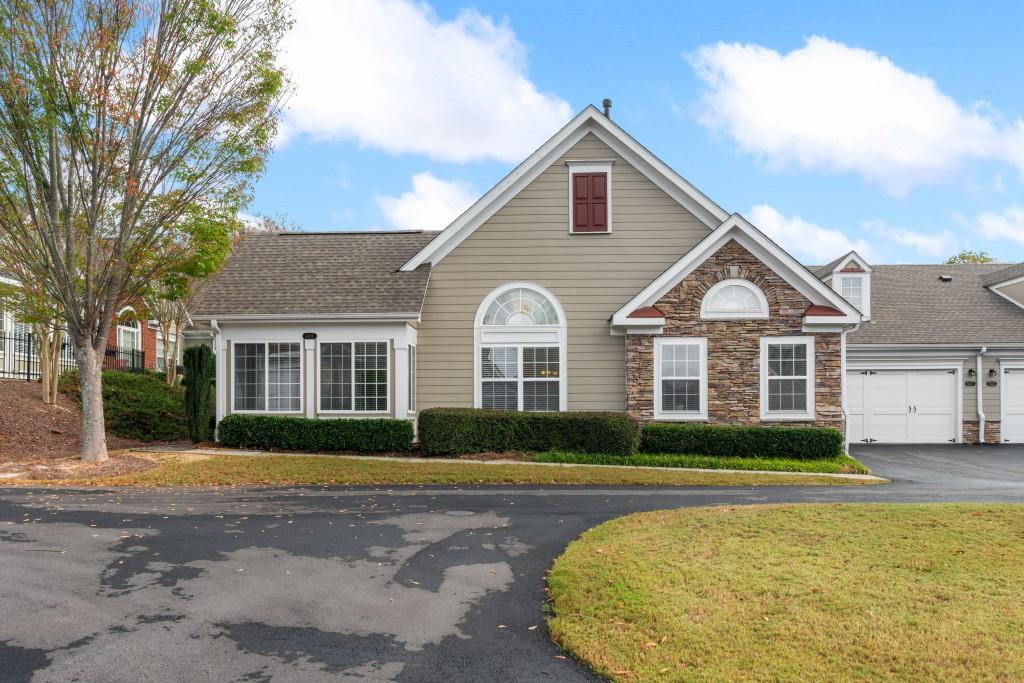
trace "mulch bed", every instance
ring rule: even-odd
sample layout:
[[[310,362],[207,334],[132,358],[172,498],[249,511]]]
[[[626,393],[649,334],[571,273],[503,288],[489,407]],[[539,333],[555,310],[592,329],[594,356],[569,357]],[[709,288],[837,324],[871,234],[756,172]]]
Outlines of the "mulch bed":
[[[0,380],[0,462],[31,462],[50,459],[60,459],[77,453],[80,447],[81,425],[81,414],[74,400],[60,393],[56,405],[45,405],[42,400],[42,385],[37,382],[27,382],[20,380]],[[143,445],[138,441],[107,435],[107,445],[111,450]]]
[[[55,481],[71,479],[86,479],[116,477],[145,471],[156,467],[157,463],[152,459],[129,454],[112,453],[107,461],[96,463],[83,462],[75,457],[67,457],[31,463],[21,462],[0,463],[0,473],[17,471],[19,480],[48,481]]]

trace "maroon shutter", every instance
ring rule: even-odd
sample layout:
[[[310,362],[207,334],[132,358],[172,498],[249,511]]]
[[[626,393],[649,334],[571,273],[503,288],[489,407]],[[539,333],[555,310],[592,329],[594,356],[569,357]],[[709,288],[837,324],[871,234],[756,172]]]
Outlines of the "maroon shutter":
[[[573,194],[574,216],[573,231],[588,231],[590,224],[590,187],[588,174],[574,174],[573,179]]]
[[[608,232],[607,211],[607,173],[574,173],[573,178],[573,232]]]

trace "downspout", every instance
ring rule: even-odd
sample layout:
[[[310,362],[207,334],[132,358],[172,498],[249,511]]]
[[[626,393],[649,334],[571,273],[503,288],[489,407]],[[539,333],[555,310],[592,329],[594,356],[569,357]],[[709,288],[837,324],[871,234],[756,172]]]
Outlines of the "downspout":
[[[851,329],[844,329],[841,335],[841,413],[843,418],[844,448],[845,452],[849,455],[849,429],[847,407],[847,334],[850,332],[855,332],[860,328],[860,323],[856,323]]]
[[[983,391],[982,386],[983,357],[987,350],[987,346],[982,346],[976,358],[976,372],[977,412],[979,419],[979,444],[985,444],[985,435],[986,417],[983,408]]]
[[[220,369],[225,360],[221,351],[221,340],[222,332],[216,319],[214,318],[210,320],[211,329],[214,331],[213,349],[215,356],[215,422],[214,441],[218,440],[219,423],[223,418],[223,409],[221,397],[226,388],[222,383],[227,380],[222,378]]]

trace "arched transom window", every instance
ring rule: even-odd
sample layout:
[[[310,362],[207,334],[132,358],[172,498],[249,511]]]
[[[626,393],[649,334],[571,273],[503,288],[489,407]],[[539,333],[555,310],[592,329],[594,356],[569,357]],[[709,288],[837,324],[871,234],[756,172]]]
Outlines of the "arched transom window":
[[[530,283],[512,283],[495,289],[481,303],[476,320],[476,367],[475,406],[490,409],[528,411],[565,411],[566,391],[564,376],[565,356],[565,316],[555,297],[543,287]]]
[[[507,290],[496,297],[486,310],[483,320],[483,325],[509,325],[513,326],[530,325],[559,325],[558,315],[551,301],[543,294],[535,290],[522,287]]]
[[[768,302],[762,291],[755,285],[747,280],[735,278],[721,281],[707,291],[701,305],[701,317],[705,319],[764,319],[769,317]]]

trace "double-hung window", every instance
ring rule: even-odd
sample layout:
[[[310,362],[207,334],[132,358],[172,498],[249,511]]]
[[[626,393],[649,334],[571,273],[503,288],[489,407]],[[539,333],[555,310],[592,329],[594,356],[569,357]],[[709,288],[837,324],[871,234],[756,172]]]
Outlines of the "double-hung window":
[[[814,337],[763,337],[761,343],[761,419],[814,419]]]
[[[558,346],[499,345],[481,347],[481,408],[538,412],[557,412],[560,405],[560,350]]]
[[[655,418],[667,420],[707,420],[707,342],[705,338],[681,338],[664,337],[655,339]]]
[[[863,311],[863,277],[855,276],[857,277],[841,277],[840,281],[841,289],[840,295],[860,311]]]
[[[388,411],[389,365],[389,347],[387,342],[323,342],[319,344],[320,364],[319,399],[320,412],[384,412]]]
[[[233,411],[238,412],[302,412],[301,386],[302,361],[301,344],[297,342],[266,342],[260,343],[233,343]]]

